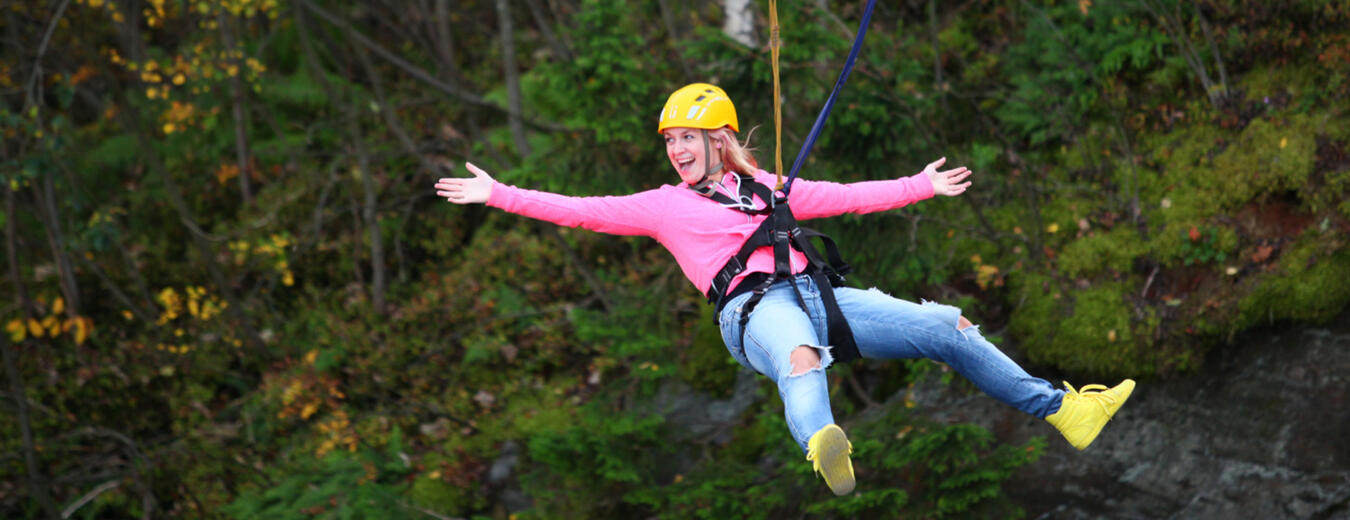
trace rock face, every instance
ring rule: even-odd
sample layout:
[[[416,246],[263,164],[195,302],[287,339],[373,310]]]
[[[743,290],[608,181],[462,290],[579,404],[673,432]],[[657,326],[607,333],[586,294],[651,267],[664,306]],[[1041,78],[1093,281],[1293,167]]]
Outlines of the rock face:
[[[917,386],[912,398],[938,421],[973,422],[991,429],[1002,442],[1022,442],[1033,436],[1046,436],[1049,447],[1040,461],[1023,468],[1006,489],[1032,518],[1057,519],[1350,519],[1350,371],[1350,313],[1344,313],[1326,326],[1254,332],[1214,351],[1198,375],[1162,381],[1140,381],[1130,400],[1089,449],[1078,453],[1052,427],[974,391],[965,394],[956,386],[930,382]]]

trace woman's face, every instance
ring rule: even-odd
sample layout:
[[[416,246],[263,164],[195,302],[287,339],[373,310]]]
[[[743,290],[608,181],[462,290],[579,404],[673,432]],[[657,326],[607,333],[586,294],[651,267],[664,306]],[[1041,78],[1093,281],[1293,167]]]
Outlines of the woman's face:
[[[704,178],[708,166],[720,166],[721,160],[717,158],[706,158],[703,130],[683,127],[669,128],[662,132],[669,160],[685,184],[694,185]],[[711,149],[707,151],[717,155],[721,147],[720,139],[714,135],[709,135],[709,142]]]

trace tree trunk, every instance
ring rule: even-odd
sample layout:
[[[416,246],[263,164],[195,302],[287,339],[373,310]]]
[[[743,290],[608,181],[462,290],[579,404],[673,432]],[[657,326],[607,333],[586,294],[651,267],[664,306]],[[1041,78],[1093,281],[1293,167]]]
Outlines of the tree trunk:
[[[387,282],[384,247],[381,227],[378,220],[377,203],[377,188],[370,165],[369,155],[359,131],[353,129],[352,136],[361,171],[363,195],[362,217],[369,233],[372,277],[372,302],[377,313],[383,315],[386,310],[385,294]],[[354,120],[350,124],[359,126],[359,122]]]
[[[75,278],[72,265],[66,249],[60,222],[55,207],[53,182],[49,173],[42,176],[40,183],[40,193],[35,194],[39,207],[40,219],[43,223],[55,263],[57,267],[60,286],[66,305],[67,317],[72,318],[79,316],[81,302],[78,284]]]
[[[553,31],[549,20],[544,16],[547,11],[545,7],[540,4],[539,0],[526,0],[530,11],[540,32],[553,50],[556,59],[568,61],[574,59],[571,50],[565,43],[561,41]]]
[[[747,47],[756,47],[754,20],[754,14],[752,8],[753,3],[749,0],[723,0],[724,23],[723,30],[728,37]]]
[[[668,39],[674,41],[679,39],[680,35],[674,13],[669,4],[670,0],[658,0],[658,4],[662,20],[666,30]],[[683,75],[683,79],[687,82],[693,81],[697,78],[684,59],[674,60],[678,65]]]
[[[455,85],[459,84],[457,55],[450,28],[448,0],[436,0],[434,16],[436,37],[438,44],[436,51],[443,65],[441,69],[446,72],[448,76],[446,80],[448,84]]]
[[[26,392],[18,368],[17,357],[6,334],[0,334],[0,349],[11,393],[14,397],[18,423],[21,431],[24,459],[27,470],[29,489],[33,499],[38,502],[49,518],[55,519],[60,518],[56,505],[50,494],[50,489],[39,461],[29,416]],[[6,239],[9,275],[20,310],[21,319],[30,319],[32,310],[18,266],[16,221],[14,191],[4,186],[6,209]]]
[[[357,55],[365,73],[369,77],[379,110],[387,126],[403,147],[406,153],[417,159],[425,175],[424,179],[428,184],[433,183],[436,176],[436,168],[417,147],[399,119],[393,107],[385,96],[382,80],[364,49],[354,48],[353,52]],[[399,238],[402,234],[397,232],[392,235],[400,280],[406,279],[406,265],[403,254],[402,242]],[[417,199],[413,198],[405,209],[402,222],[406,223],[411,217],[412,210]],[[414,181],[419,178],[415,173],[409,181]]]
[[[235,127],[235,144],[239,183],[242,198],[245,205],[251,205],[253,201],[251,190],[249,159],[249,149],[247,137],[247,120],[246,99],[241,77],[244,73],[243,59],[235,57],[235,41],[225,9],[221,9],[217,17],[223,42],[237,73],[230,76],[232,115]]]
[[[508,96],[508,107],[511,115],[508,119],[511,134],[519,157],[523,158],[528,156],[531,152],[521,117],[521,93],[515,53],[514,36],[509,7],[506,0],[495,0],[498,17],[503,58],[503,66]]]

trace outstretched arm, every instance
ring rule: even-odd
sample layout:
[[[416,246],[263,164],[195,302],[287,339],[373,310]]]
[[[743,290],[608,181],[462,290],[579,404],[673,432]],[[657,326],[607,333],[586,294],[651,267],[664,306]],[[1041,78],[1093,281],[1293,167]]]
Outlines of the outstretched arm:
[[[665,216],[660,209],[666,205],[659,193],[653,190],[625,196],[575,197],[540,191],[529,190],[498,183],[485,171],[470,163],[465,163],[466,168],[474,175],[470,178],[442,178],[435,183],[436,195],[456,204],[482,203],[512,213],[542,220],[569,227],[577,227],[610,234],[655,236]]]
[[[945,162],[947,158],[943,157],[927,165],[923,172],[932,182],[934,195],[957,196],[961,194],[970,186],[971,182],[961,182],[970,176],[972,172],[964,166],[949,170],[938,170]]]
[[[939,169],[947,161],[944,157],[926,165],[923,171],[909,176],[889,180],[865,181],[843,184],[825,181],[798,180],[792,191],[793,214],[800,220],[829,217],[845,213],[863,214],[894,209],[938,195],[956,196],[961,194],[972,184],[966,180],[972,173],[965,166],[943,171]],[[761,182],[771,183],[772,175],[766,173]]]
[[[495,181],[488,173],[471,163],[466,162],[464,166],[475,176],[471,178],[440,178],[435,185],[437,196],[444,197],[449,201],[457,204],[486,203],[490,198]]]

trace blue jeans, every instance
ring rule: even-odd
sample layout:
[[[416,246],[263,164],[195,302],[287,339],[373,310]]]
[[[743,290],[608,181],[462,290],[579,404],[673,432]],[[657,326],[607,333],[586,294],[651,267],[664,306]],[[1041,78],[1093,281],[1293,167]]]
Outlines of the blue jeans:
[[[1064,393],[1045,380],[1031,376],[980,334],[977,326],[958,329],[959,308],[928,302],[920,304],[897,299],[875,289],[865,290],[843,287],[835,288],[835,297],[852,330],[861,357],[875,359],[927,358],[947,364],[989,395],[1039,419],[1058,411]],[[833,359],[829,348],[821,342],[827,340],[826,315],[817,285],[808,275],[798,275],[790,281],[797,286],[809,312],[803,311],[787,279],[773,284],[753,310],[743,331],[740,325],[742,309],[752,293],[744,293],[727,302],[719,316],[721,332],[730,354],[738,363],[774,380],[784,403],[787,423],[794,438],[805,452],[810,435],[834,421],[830,406],[826,370]],[[820,366],[794,376],[790,354],[802,345],[814,348],[821,358]]]

